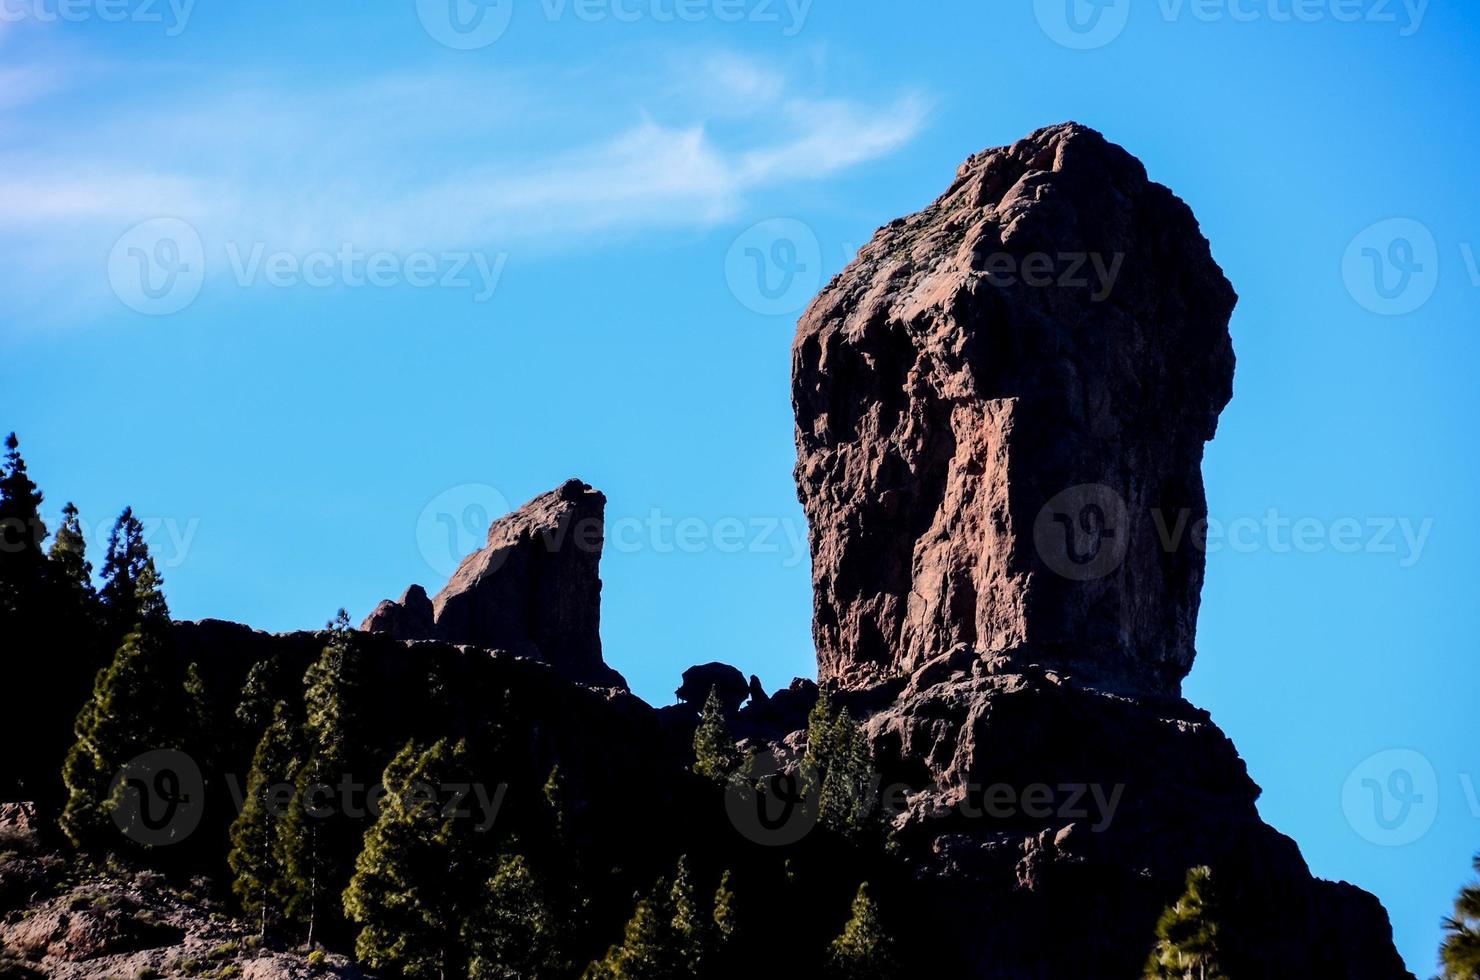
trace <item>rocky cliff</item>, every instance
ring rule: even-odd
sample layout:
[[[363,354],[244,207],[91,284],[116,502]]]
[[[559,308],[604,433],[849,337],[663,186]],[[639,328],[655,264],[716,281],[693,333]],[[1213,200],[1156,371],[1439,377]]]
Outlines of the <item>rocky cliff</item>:
[[[1187,867],[1210,864],[1226,890],[1225,968],[1234,977],[1405,977],[1383,908],[1359,889],[1313,879],[1293,842],[1263,824],[1255,807],[1259,792],[1229,740],[1177,692],[1192,662],[1203,558],[1188,534],[1167,546],[1158,527],[1193,526],[1207,513],[1199,463],[1231,390],[1233,360],[1228,325],[1235,298],[1189,209],[1123,149],[1081,125],[1063,124],[968,159],[945,194],[921,212],[886,225],[805,312],[792,349],[798,491],[811,525],[819,678],[867,722],[898,854],[928,888],[926,919],[937,923],[940,963],[969,977],[1136,977],[1159,910],[1177,896]]]
[[[912,670],[961,642],[983,654],[1060,664],[1132,687],[1173,692],[1190,667],[1204,560],[1185,533],[1176,547],[1162,547],[1157,520],[1193,525],[1207,514],[1199,462],[1230,394],[1234,360],[1227,326],[1236,299],[1188,207],[1123,150],[1087,128],[1067,123],[966,160],[947,192],[920,213],[889,223],[823,291],[801,319],[792,353],[798,489],[811,526],[819,677],[851,687]]]
[[[411,585],[399,601],[384,600],[362,624],[364,631],[387,633],[400,640],[433,640],[498,650],[551,664],[564,676],[583,683],[625,688],[625,681],[603,661],[599,630],[601,582],[598,569],[604,541],[605,496],[580,480],[570,480],[491,524],[485,546],[464,558],[444,588],[432,599],[420,585]]]

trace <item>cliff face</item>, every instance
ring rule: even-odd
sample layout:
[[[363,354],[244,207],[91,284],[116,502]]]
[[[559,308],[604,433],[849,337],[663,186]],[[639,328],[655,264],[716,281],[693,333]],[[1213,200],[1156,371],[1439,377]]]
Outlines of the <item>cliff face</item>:
[[[1211,865],[1227,898],[1223,966],[1234,977],[1406,977],[1382,906],[1352,886],[1314,880],[1294,843],[1262,823],[1255,806],[1259,792],[1233,746],[1207,715],[1178,696],[1191,662],[1204,562],[1189,533],[1165,543],[1206,516],[1200,459],[1230,393],[1234,360],[1227,326],[1235,298],[1188,208],[1123,150],[1083,126],[1062,124],[967,160],[948,192],[922,212],[884,226],[801,318],[792,354],[798,491],[811,525],[819,679],[867,723],[900,857],[926,887],[923,917],[935,924],[941,966],[971,977],[1139,976],[1159,911],[1177,896],[1188,867]]]
[[[566,678],[584,683],[625,688],[625,681],[603,661],[599,630],[601,585],[599,566],[604,540],[605,495],[578,480],[569,480],[557,489],[544,494],[491,524],[485,546],[466,557],[440,592],[431,599],[420,585],[412,585],[399,601],[384,600],[361,625],[365,631],[387,633],[399,640],[435,640],[502,651],[551,664]]]
[[[924,211],[888,224],[820,294],[800,321],[792,353],[798,490],[811,526],[819,679],[854,687],[914,669],[960,642],[981,652],[1064,665],[1133,687],[1174,692],[1191,665],[1203,559],[1188,533],[1168,549],[1156,531],[1158,518],[1192,527],[1207,514],[1199,463],[1230,392],[1234,361],[1227,325],[1236,298],[1185,203],[1147,177],[1140,162],[1090,129],[1067,123],[967,159],[948,191]]]

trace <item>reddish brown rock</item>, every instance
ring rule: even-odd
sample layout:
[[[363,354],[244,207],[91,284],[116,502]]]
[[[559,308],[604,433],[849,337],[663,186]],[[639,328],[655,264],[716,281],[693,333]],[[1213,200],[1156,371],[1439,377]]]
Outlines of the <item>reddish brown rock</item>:
[[[964,642],[982,653],[1062,666],[1131,688],[1173,692],[1191,665],[1203,559],[1190,533],[1163,547],[1155,519],[1189,528],[1207,513],[1199,462],[1230,393],[1234,360],[1227,325],[1236,298],[1185,203],[1148,177],[1136,159],[1088,128],[1065,123],[968,159],[946,193],[923,211],[885,226],[814,302],[801,320],[792,352],[798,490],[810,523],[815,590],[814,628],[821,680],[856,686],[911,670]]]
[[[430,601],[421,586],[411,586],[400,602],[383,601],[361,627],[367,631],[388,633],[401,640],[432,640],[495,649],[551,664],[564,676],[585,683],[626,688],[625,680],[603,662],[599,629],[601,582],[598,568],[604,541],[604,495],[579,480],[570,480],[557,489],[543,494],[491,524],[485,546],[464,559],[443,589]]]

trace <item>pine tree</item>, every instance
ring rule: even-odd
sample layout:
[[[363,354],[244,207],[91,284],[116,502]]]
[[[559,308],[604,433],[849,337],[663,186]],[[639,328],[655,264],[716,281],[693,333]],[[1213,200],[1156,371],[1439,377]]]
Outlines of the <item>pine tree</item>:
[[[724,717],[723,706],[716,687],[712,687],[703,706],[700,723],[694,735],[693,746],[695,754],[694,772],[699,775],[723,783],[740,767],[742,760]]]
[[[1188,870],[1183,895],[1164,911],[1156,926],[1156,943],[1144,969],[1146,980],[1227,980],[1219,964],[1220,913],[1211,868],[1200,866]]]
[[[241,697],[235,712],[235,718],[243,731],[251,733],[255,739],[271,721],[275,704],[281,699],[279,695],[284,692],[283,676],[285,672],[281,658],[275,655],[252,664],[243,685]]]
[[[315,753],[299,767],[292,798],[279,830],[278,854],[284,869],[283,883],[284,909],[287,916],[304,930],[306,943],[313,946],[326,926],[338,924],[341,917],[341,897],[345,883],[346,855],[357,849],[359,837],[350,821],[337,810],[325,810],[324,793],[342,777],[327,764],[324,756]]]
[[[865,734],[846,709],[834,712],[830,699],[824,693],[809,715],[807,749],[803,763],[803,773],[817,799],[819,823],[850,839],[856,839],[871,827],[875,801],[875,775],[871,750]]]
[[[152,562],[147,560],[137,580],[133,604],[138,612],[137,628],[125,640],[110,665],[98,674],[91,699],[81,709],[74,729],[77,738],[62,769],[68,796],[60,822],[66,836],[79,846],[96,844],[106,827],[114,803],[110,798],[112,779],[125,763],[147,751],[184,748],[183,702],[184,680],[170,646],[168,610]]]
[[[135,629],[141,617],[139,581],[146,567],[152,563],[145,538],[142,524],[134,515],[131,508],[125,508],[112,529],[102,570],[103,584],[99,592],[113,637],[123,636]]]
[[[1463,887],[1455,900],[1453,915],[1442,921],[1444,936],[1440,951],[1443,980],[1480,980],[1480,880]],[[1480,855],[1476,855],[1473,865],[1476,872],[1480,874]]]
[[[726,953],[735,942],[738,922],[735,906],[735,897],[732,887],[732,876],[730,870],[725,870],[722,874],[714,899],[712,920],[713,918],[716,950],[721,954]]]
[[[62,522],[56,533],[48,555],[53,580],[74,593],[79,606],[90,602],[97,596],[92,581],[92,566],[86,557],[86,540],[81,526],[79,513],[74,503],[68,502],[62,510]]]
[[[486,883],[481,901],[472,908],[463,924],[463,938],[471,953],[468,975],[476,980],[518,980],[569,975],[570,964],[564,950],[569,941],[568,924],[550,902],[546,883],[524,856],[512,850],[513,844],[499,858],[493,875]]]
[[[0,469],[0,617],[24,613],[34,605],[40,604],[45,571],[45,557],[42,546],[48,532],[40,516],[43,495],[29,476],[25,462],[20,453],[16,436],[12,431],[6,439],[4,462]]]
[[[369,734],[365,720],[366,687],[359,648],[344,609],[328,624],[329,638],[318,659],[304,675],[306,759],[300,769],[297,791],[283,827],[283,854],[287,872],[285,881],[288,913],[305,930],[310,943],[326,928],[342,924],[342,895],[351,878],[364,841],[365,825],[337,808],[327,813],[315,812],[323,788],[337,785],[370,766]],[[265,687],[273,683],[272,676],[259,677]],[[245,701],[241,710],[251,711]]]
[[[257,920],[259,937],[266,937],[269,930],[281,921],[286,875],[280,844],[287,792],[292,785],[301,749],[297,725],[286,704],[280,702],[255,751],[242,808],[230,830],[231,848],[228,863],[234,875],[233,888],[245,913]]]
[[[713,940],[712,912],[707,915],[699,909],[688,858],[684,855],[679,860],[669,895],[668,907],[671,911],[672,943],[676,968],[685,976],[700,976],[709,958],[708,954]]]
[[[344,895],[345,913],[361,928],[355,946],[358,958],[377,969],[391,970],[409,978],[447,978],[466,966],[461,930],[487,879],[487,862],[480,858],[470,821],[445,813],[434,789],[458,783],[471,784],[466,743],[442,740],[424,750],[409,742],[385,770],[386,797],[379,817],[366,836],[351,882]]]
[[[900,975],[900,968],[896,959],[892,939],[883,928],[878,906],[870,896],[867,882],[860,885],[852,904],[851,916],[840,935],[831,942],[828,951],[828,976],[844,980],[886,980]]]
[[[665,884],[660,881],[652,896],[639,900],[633,915],[626,924],[621,942],[611,947],[602,959],[589,965],[583,975],[584,980],[677,980],[685,975],[676,971],[671,912],[667,905]]]
[[[734,965],[722,959],[734,934],[734,914],[729,872],[724,873],[711,906],[700,906],[688,858],[680,857],[672,882],[659,879],[650,896],[640,900],[625,928],[622,941],[610,947],[603,958],[590,964],[583,975],[588,980],[661,980],[728,975]]]

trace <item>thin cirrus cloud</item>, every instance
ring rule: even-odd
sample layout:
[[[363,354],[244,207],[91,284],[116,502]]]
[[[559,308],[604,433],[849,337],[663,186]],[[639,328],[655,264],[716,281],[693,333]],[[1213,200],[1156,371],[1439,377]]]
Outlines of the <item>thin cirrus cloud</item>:
[[[795,182],[824,178],[901,148],[921,130],[929,107],[920,95],[903,91],[871,102],[820,92],[774,67],[726,54],[714,57],[703,90],[690,106],[673,94],[695,86],[679,77],[614,79],[607,105],[576,79],[442,75],[383,77],[292,89],[255,80],[162,106],[123,87],[88,86],[87,97],[55,87],[56,75],[11,70],[26,93],[0,105],[0,125],[15,137],[0,144],[0,250],[11,251],[12,289],[51,289],[80,254],[97,261],[131,224],[158,216],[182,217],[198,229],[210,256],[229,245],[264,244],[275,250],[332,248],[347,242],[365,249],[565,248],[601,235],[709,225],[742,214],[749,195]],[[612,117],[635,102],[657,107],[615,124]],[[650,100],[630,97],[642,85],[652,86]]]

